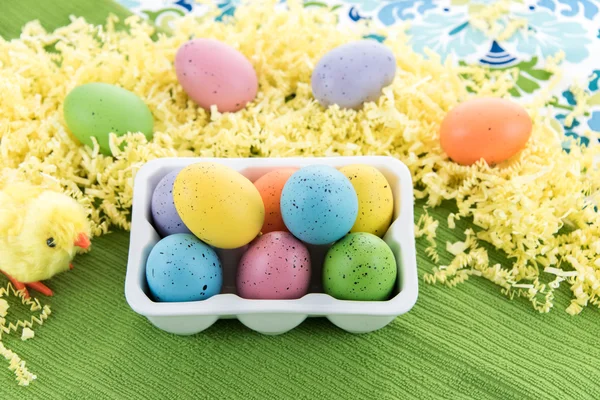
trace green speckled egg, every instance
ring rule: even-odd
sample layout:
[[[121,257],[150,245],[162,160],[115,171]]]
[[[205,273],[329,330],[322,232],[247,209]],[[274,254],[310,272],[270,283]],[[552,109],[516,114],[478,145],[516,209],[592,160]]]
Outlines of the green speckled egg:
[[[92,136],[97,138],[102,154],[111,155],[109,143],[109,134],[113,132],[118,135],[123,135],[129,132],[142,132],[149,141],[153,135],[153,117],[149,109],[142,99],[133,93],[120,87],[104,83],[88,83],[74,88],[67,96],[64,102],[64,117],[67,125],[72,134],[83,144],[93,147]]]
[[[327,252],[323,267],[323,285],[326,293],[337,299],[343,300],[376,301],[387,300],[392,293],[397,275],[397,267],[393,252],[382,239],[372,234],[363,232],[350,233],[333,245]]]

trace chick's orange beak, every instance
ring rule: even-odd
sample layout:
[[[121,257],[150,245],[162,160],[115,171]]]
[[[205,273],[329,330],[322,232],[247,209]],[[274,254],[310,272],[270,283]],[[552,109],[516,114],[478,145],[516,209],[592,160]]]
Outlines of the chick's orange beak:
[[[80,233],[74,243],[75,246],[83,249],[86,250],[90,247],[91,243],[89,238],[86,234],[82,233]]]

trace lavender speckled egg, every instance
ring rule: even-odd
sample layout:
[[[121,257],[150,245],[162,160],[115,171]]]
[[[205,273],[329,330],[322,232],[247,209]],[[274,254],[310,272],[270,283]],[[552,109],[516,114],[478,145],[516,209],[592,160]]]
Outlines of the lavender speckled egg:
[[[322,106],[326,107],[335,104],[342,108],[358,109],[366,102],[375,101],[380,97],[382,89],[392,83],[396,72],[396,61],[394,55],[390,49],[374,40],[363,40],[345,44],[337,47],[325,54],[320,60],[314,69],[311,80],[313,94]]]
[[[289,233],[276,231],[268,233],[255,240],[241,258],[237,273],[237,292],[241,297],[249,299],[297,299],[307,294],[309,286],[311,270],[310,254],[305,245]]]
[[[292,175],[285,184],[281,196],[281,211],[284,223],[293,235],[305,242],[317,245],[332,243],[345,235],[350,231],[356,220],[358,212],[358,200],[357,195],[349,179],[336,169],[330,166],[320,165],[313,165],[302,168]]]
[[[181,233],[191,233],[182,220],[175,207],[173,197],[173,185],[179,171],[173,171],[162,178],[153,192],[151,204],[151,212],[155,228],[161,237],[164,237],[172,234]]]
[[[209,246],[191,234],[174,234],[163,239],[154,246],[148,257],[146,265],[146,278],[150,292],[155,300],[162,302],[178,302],[203,300],[220,293],[223,279],[221,263],[215,251]]]

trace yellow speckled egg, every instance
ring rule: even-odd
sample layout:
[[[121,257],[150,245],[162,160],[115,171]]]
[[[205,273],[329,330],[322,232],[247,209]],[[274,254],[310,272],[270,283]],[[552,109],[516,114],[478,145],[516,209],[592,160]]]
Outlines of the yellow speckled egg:
[[[394,202],[392,191],[390,186],[384,175],[377,169],[369,165],[355,164],[340,168],[340,170],[351,182],[357,194],[359,204],[358,215],[355,223],[350,232],[367,232],[382,237],[386,232],[390,225],[393,216]]]
[[[183,222],[198,238],[212,246],[225,249],[237,248],[246,245],[257,236],[264,222],[264,205],[259,192],[250,180],[231,168],[217,163],[201,162],[186,167],[176,177],[173,188],[173,196],[175,207]]]

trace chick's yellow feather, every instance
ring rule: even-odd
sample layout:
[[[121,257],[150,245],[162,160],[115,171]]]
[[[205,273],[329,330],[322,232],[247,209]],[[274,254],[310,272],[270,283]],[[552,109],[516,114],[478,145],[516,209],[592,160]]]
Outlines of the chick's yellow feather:
[[[11,276],[18,281],[26,283],[48,279],[56,274],[67,270],[72,259],[80,249],[75,244],[81,234],[90,237],[90,227],[84,207],[67,195],[25,183],[10,183],[0,190],[0,270]]]

